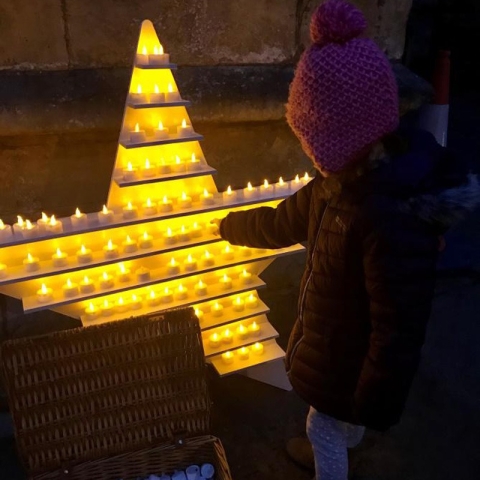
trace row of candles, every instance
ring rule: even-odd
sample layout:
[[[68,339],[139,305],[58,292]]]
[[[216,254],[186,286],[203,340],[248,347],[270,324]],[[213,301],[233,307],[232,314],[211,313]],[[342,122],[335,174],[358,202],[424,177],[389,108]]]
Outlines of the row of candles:
[[[240,360],[248,360],[250,356],[250,351],[254,355],[258,356],[262,356],[264,353],[264,347],[263,343],[257,342],[249,347],[242,347],[236,350],[224,352],[221,356],[223,364],[230,365],[234,363],[236,358]]]
[[[129,95],[129,99],[132,103],[139,104],[145,104],[149,103],[154,104],[170,103],[181,102],[182,100],[181,96],[179,91],[174,89],[171,83],[169,83],[166,92],[161,92],[159,88],[155,83],[154,87],[153,92],[145,92],[141,84],[137,85],[136,91],[130,92]]]
[[[127,166],[123,169],[122,174],[123,180],[128,181],[134,181],[140,178],[153,178],[160,175],[164,175],[173,173],[180,174],[187,172],[193,172],[202,170],[204,162],[196,157],[195,153],[192,153],[190,158],[186,160],[182,159],[177,155],[168,163],[162,158],[158,164],[153,163],[147,158],[142,166],[134,165],[131,161],[127,162]]]
[[[119,268],[115,273],[104,271],[98,279],[97,284],[89,277],[86,274],[79,283],[73,282],[69,277],[62,287],[63,296],[66,298],[72,298],[80,295],[90,295],[98,289],[106,291],[113,289],[116,283],[124,283],[131,282],[133,276],[131,271],[123,264],[119,264]],[[53,289],[43,284],[37,292],[37,299],[38,303],[50,303],[53,299]],[[217,279],[215,284],[219,286],[222,291],[228,291],[232,289],[234,284],[233,278],[225,273]],[[145,267],[140,267],[134,271],[134,275],[138,283],[143,283],[151,281],[151,273],[149,269]],[[194,292],[197,297],[203,297],[207,295],[209,290],[210,285],[200,279],[193,287]],[[238,276],[238,284],[241,286],[247,286],[253,283],[254,278],[251,273],[244,269]],[[168,264],[167,270],[168,274],[173,275],[180,273],[180,265],[173,258]],[[180,284],[176,296],[179,300],[188,297],[191,289]],[[170,293],[173,299],[173,293],[170,288],[166,287],[163,293],[163,298],[170,298]],[[234,309],[241,311],[246,305],[241,302],[234,304]],[[191,255],[189,255],[185,263],[187,272],[190,264]],[[156,298],[152,289],[152,298]],[[221,316],[221,311],[217,313]],[[166,278],[162,276],[159,278]]]
[[[248,325],[246,327],[242,322],[236,327],[235,331],[232,331],[230,326],[222,330],[224,331],[218,331],[208,336],[208,343],[210,348],[215,349],[219,348],[223,344],[232,344],[235,338],[241,341],[243,341],[250,337],[258,337],[261,332],[261,327],[255,320]]]
[[[167,140],[171,138],[172,133],[168,127],[164,127],[160,120],[158,124],[153,130],[153,138],[151,135],[147,135],[147,129],[141,128],[138,122],[135,125],[133,130],[128,131],[128,138],[131,143],[139,143],[147,141],[160,141]],[[183,119],[180,125],[177,125],[175,129],[176,135],[172,138],[187,138],[196,135],[192,125],[187,123],[186,119]]]
[[[145,45],[144,45],[139,53],[136,54],[136,64],[142,66],[148,65],[157,66],[168,65],[170,60],[169,54],[165,53],[162,45],[160,44],[154,46],[150,53]]]

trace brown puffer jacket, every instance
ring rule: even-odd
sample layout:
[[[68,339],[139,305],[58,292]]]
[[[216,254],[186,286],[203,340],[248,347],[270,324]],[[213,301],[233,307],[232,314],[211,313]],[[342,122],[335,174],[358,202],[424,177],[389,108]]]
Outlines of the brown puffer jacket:
[[[228,214],[219,227],[221,236],[233,244],[265,248],[281,248],[307,240],[308,254],[300,291],[298,317],[290,337],[286,360],[286,367],[292,384],[298,395],[317,410],[341,420],[384,431],[400,419],[412,380],[417,369],[434,292],[436,263],[438,252],[438,237],[450,224],[479,203],[480,195],[476,178],[455,170],[453,162],[428,134],[418,132],[411,135],[409,153],[396,158],[359,178],[328,201],[324,199],[321,176],[278,205],[276,209],[265,207]]]

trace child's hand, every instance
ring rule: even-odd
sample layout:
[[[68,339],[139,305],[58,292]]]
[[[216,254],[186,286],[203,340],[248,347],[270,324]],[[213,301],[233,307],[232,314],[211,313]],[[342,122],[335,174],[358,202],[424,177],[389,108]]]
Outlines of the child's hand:
[[[222,220],[220,219],[213,219],[211,220],[210,221],[211,229],[211,233],[216,236],[220,236],[220,225]]]

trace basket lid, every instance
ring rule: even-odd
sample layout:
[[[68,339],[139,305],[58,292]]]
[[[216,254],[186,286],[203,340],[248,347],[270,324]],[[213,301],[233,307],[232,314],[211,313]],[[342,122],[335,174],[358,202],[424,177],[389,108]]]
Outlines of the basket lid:
[[[206,434],[209,430],[210,413],[203,348],[198,320],[190,308],[40,336],[6,341],[1,348],[2,366],[20,455],[30,474],[38,474],[90,460],[143,448],[180,438]]]

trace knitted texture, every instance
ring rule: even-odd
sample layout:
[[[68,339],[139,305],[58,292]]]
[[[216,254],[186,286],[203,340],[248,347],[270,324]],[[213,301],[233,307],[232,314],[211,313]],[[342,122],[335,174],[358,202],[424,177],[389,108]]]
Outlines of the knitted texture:
[[[371,39],[360,38],[367,26],[363,13],[352,5],[342,0],[328,0],[313,13],[310,28],[310,32],[313,43],[303,54],[298,64],[290,89],[287,107],[287,121],[300,141],[305,152],[322,170],[334,173],[340,171],[350,163],[360,159],[366,154],[370,146],[398,127],[399,120],[398,101],[398,88],[388,59]]]

